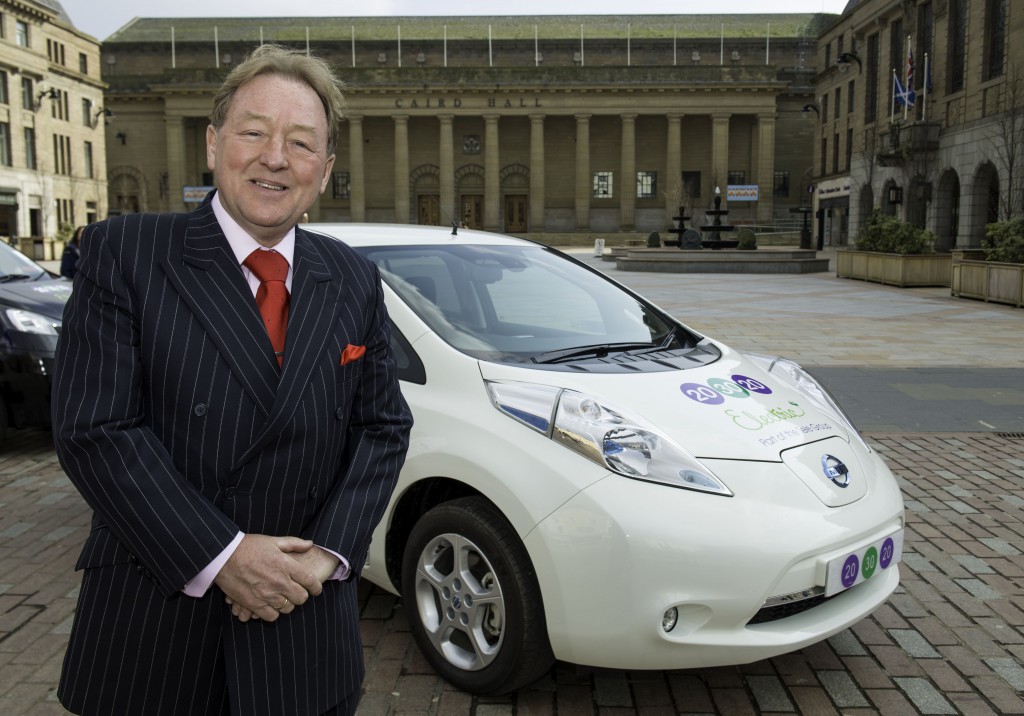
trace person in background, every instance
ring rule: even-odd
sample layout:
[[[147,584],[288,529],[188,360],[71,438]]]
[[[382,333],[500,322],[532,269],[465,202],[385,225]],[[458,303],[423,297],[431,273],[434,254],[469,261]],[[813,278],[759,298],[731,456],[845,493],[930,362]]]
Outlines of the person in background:
[[[79,226],[75,230],[73,235],[66,245],[61,256],[60,275],[69,279],[73,279],[77,269],[77,264],[79,260],[81,251],[80,246],[82,236],[85,230],[85,226]]]
[[[354,713],[364,673],[356,579],[404,461],[412,418],[400,391],[378,268],[344,244],[295,225],[326,187],[331,171],[342,103],[340,84],[327,63],[304,52],[264,44],[230,72],[216,96],[207,135],[207,161],[216,189],[190,214],[126,214],[89,226],[58,345],[54,381],[53,421],[56,450],[64,470],[94,511],[92,527],[76,567],[84,574],[57,694],[67,710],[81,714],[312,716]]]

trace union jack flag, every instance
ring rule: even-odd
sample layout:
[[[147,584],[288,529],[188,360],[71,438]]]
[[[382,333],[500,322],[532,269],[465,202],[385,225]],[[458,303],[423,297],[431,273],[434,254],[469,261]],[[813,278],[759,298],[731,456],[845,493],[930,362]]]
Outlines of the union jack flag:
[[[914,63],[911,39],[908,35],[907,42],[906,71],[905,72],[906,81],[903,87],[904,99],[902,103],[909,107],[913,107],[916,100],[916,96],[914,84]]]

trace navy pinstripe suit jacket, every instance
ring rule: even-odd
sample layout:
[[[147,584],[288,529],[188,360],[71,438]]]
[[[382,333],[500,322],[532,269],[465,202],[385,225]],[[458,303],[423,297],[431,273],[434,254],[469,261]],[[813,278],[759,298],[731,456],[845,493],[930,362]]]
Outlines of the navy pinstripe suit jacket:
[[[229,697],[231,714],[319,714],[358,691],[363,672],[355,581],[326,583],[324,592],[274,623],[233,620],[216,586],[202,599],[188,598],[179,589],[225,548],[237,532],[301,536],[346,556],[356,572],[363,564],[372,530],[380,519],[404,459],[412,419],[400,392],[377,268],[338,241],[298,229],[284,363],[280,372],[253,297],[207,202],[190,214],[134,214],[91,225],[82,241],[82,257],[58,344],[54,395],[67,397],[53,406],[55,444],[62,466],[94,511],[93,525],[77,566],[85,572],[59,690],[60,701],[74,712],[105,714],[198,714],[223,712]],[[340,355],[347,344],[367,346],[364,358],[341,366]]]

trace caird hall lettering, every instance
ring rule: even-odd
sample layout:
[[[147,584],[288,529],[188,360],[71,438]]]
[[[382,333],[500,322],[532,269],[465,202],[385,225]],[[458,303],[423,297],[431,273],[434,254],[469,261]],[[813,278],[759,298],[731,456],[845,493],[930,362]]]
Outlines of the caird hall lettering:
[[[401,99],[396,99],[394,105],[396,109],[435,109],[460,108],[464,105],[462,98],[414,98],[409,100]],[[542,106],[539,98],[510,98],[502,100],[493,97],[487,99],[487,108],[538,108]]]

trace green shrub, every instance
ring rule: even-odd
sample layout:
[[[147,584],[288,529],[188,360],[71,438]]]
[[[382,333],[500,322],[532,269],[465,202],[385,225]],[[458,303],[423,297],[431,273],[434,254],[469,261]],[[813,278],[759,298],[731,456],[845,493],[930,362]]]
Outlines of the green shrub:
[[[918,228],[894,216],[886,215],[877,210],[872,213],[868,222],[857,239],[855,245],[857,250],[902,254],[927,254],[934,253],[935,236],[932,232]]]
[[[986,228],[986,235],[982,243],[986,255],[986,259],[990,261],[1013,263],[1024,263],[1024,219],[1015,219],[989,224]]]

